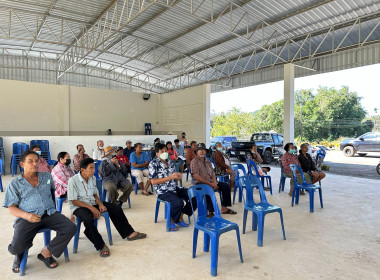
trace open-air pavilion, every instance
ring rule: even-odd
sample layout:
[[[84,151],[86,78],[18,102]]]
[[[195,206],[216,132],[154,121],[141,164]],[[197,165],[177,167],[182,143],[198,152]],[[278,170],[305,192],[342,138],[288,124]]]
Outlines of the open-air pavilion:
[[[12,179],[9,170],[12,143],[41,139],[49,139],[53,155],[65,149],[74,156],[76,144],[83,143],[90,151],[101,137],[107,144],[124,145],[127,139],[150,144],[157,135],[170,141],[185,130],[189,139],[208,144],[210,140],[210,93],[231,89],[284,80],[284,141],[292,141],[294,136],[294,78],[380,63],[380,0],[291,0],[287,1],[261,0],[55,0],[1,0],[0,5],[0,135],[4,140],[6,175],[2,175],[4,187]],[[242,238],[244,264],[239,262],[234,236],[230,234],[221,238],[218,277],[229,279],[255,277],[259,279],[356,279],[360,277],[375,279],[380,277],[379,248],[380,244],[377,195],[378,181],[331,175],[324,181],[325,208],[308,213],[308,198],[303,198],[300,205],[292,209],[287,193],[269,195],[268,201],[283,208],[287,241],[282,240],[278,219],[269,217],[265,225],[264,248],[256,247],[256,233],[249,231]],[[71,255],[69,264],[59,259],[61,266],[55,270],[47,270],[34,258],[43,239],[37,236],[29,257],[27,276],[33,279],[67,278],[100,279],[104,277],[116,279],[146,279],[209,278],[209,254],[203,252],[199,241],[197,259],[191,259],[192,228],[175,233],[165,233],[163,223],[153,224],[154,197],[133,196],[132,208],[124,210],[134,226],[148,233],[147,242],[129,244],[116,237],[111,258],[104,260],[97,257],[90,242],[82,237],[79,254]],[[0,215],[3,233],[0,238],[3,279],[18,277],[11,272],[11,256],[6,249],[12,235],[12,216],[3,208]],[[242,225],[242,203],[233,206],[239,214],[231,219]],[[144,135],[144,123],[151,123],[154,135]],[[279,179],[279,169],[273,167],[272,178],[275,187]],[[106,136],[107,129],[112,129],[113,136]],[[101,221],[99,229],[105,235]],[[65,204],[64,213],[69,211]]]

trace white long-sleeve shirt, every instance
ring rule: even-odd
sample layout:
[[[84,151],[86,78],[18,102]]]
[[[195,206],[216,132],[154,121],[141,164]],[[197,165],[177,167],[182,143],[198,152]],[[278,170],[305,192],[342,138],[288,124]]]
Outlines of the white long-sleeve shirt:
[[[102,160],[102,159],[104,155],[104,151],[103,149],[99,149],[99,147],[98,147],[94,150],[93,155],[93,159],[96,160]]]

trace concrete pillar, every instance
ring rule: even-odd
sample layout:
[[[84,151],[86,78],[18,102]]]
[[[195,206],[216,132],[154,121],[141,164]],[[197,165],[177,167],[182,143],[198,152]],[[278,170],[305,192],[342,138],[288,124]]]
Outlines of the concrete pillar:
[[[207,148],[210,146],[210,141],[211,143],[210,136],[210,128],[211,130],[210,123],[210,102],[211,86],[210,84],[206,84],[205,86],[204,84],[205,89],[204,104],[204,109],[205,119],[204,117],[205,124],[204,122],[205,127],[204,132],[205,130],[205,140],[204,142]]]
[[[284,119],[283,123],[284,127],[284,145],[289,142],[294,142],[294,64],[289,63],[289,64],[284,65]]]

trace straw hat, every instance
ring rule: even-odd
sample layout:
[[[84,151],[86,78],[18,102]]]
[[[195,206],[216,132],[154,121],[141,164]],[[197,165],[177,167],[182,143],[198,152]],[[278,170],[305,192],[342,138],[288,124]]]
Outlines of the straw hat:
[[[108,155],[117,150],[117,147],[107,146],[108,147],[104,148],[104,157],[108,156]]]

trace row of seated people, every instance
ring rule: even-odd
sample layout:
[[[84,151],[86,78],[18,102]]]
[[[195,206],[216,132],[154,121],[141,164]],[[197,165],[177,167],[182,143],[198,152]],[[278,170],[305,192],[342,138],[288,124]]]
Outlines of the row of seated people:
[[[94,160],[88,157],[81,159],[79,172],[75,175],[69,166],[71,162],[70,157],[67,153],[63,152],[59,154],[57,162],[51,173],[39,171],[40,158],[39,153],[30,150],[21,154],[20,163],[25,172],[9,183],[3,204],[16,218],[14,238],[8,248],[9,252],[15,256],[12,271],[19,272],[22,252],[32,246],[32,242],[39,229],[49,228],[58,232],[57,237],[52,240],[47,247],[42,248],[41,252],[38,256],[39,260],[43,261],[48,268],[55,268],[58,264],[54,257],[59,257],[75,233],[77,227],[65,217],[56,211],[51,195],[52,189],[57,197],[66,197],[70,204],[70,211],[84,222],[85,234],[94,245],[101,257],[109,256],[110,252],[93,223],[93,218],[98,218],[103,211],[108,211],[112,221],[123,239],[134,240],[145,238],[147,234],[136,232],[130,225],[120,205],[100,201],[96,185]],[[167,195],[166,199],[173,203],[172,212],[173,221],[172,230],[177,230],[176,225],[187,227],[183,220],[183,214],[191,215],[191,208],[189,203],[186,189],[178,185],[177,181],[182,175],[176,172],[169,160],[166,145],[156,145],[156,157],[149,165],[149,177],[153,181],[158,196]],[[222,192],[224,205],[231,205],[231,199],[228,185],[218,184],[212,172],[212,167],[208,166],[205,173],[199,164],[195,163],[191,165],[194,171],[193,175],[198,183],[208,180],[209,184],[215,188],[220,188],[228,191]],[[102,164],[107,161],[110,169],[123,168],[120,166],[112,166],[111,163],[117,151],[111,147],[110,151],[106,148]],[[200,144],[196,151],[198,156],[204,160],[203,165],[208,161],[204,158],[206,148],[204,144]],[[232,214],[237,213],[223,206],[222,212]],[[68,178],[66,188],[63,187],[62,174]],[[176,204],[172,197],[177,197],[179,202],[179,194],[181,203]],[[162,170],[163,164],[166,169],[167,176],[163,176]],[[61,182],[57,189],[55,181]],[[210,213],[213,213],[212,205],[210,202]],[[176,188],[167,188],[167,183]],[[183,197],[187,203],[183,207]],[[102,173],[106,173],[107,168],[104,168]],[[53,176],[58,177],[54,181]]]
[[[59,185],[58,189],[52,175],[47,172],[39,172],[40,155],[33,151],[27,151],[22,154],[20,161],[25,173],[10,182],[7,188],[3,206],[9,208],[10,213],[17,217],[13,239],[7,250],[15,256],[12,271],[19,272],[21,254],[26,249],[30,249],[34,237],[40,228],[50,228],[58,232],[57,236],[45,247],[41,251],[38,257],[48,268],[54,268],[59,264],[52,256],[59,257],[75,233],[76,227],[65,217],[56,211],[50,191],[54,190],[57,196],[61,197],[63,188]],[[69,171],[70,159],[68,153],[62,153],[58,158],[57,166],[52,169],[52,174],[55,174],[54,169],[58,166],[64,167],[63,173],[69,172],[71,177],[67,181],[66,194],[72,213],[83,221],[85,226],[85,234],[93,244],[101,257],[108,257],[111,253],[93,223],[93,218],[98,218],[103,211],[108,211],[111,219],[122,238],[129,240],[135,240],[145,238],[146,234],[135,231],[129,223],[119,203],[109,203],[100,201],[96,185],[94,160],[90,158],[81,159],[79,172],[75,175]],[[177,183],[183,174],[176,172],[174,161],[170,160],[167,146],[159,143],[155,147],[156,157],[148,165],[148,175],[154,186],[158,198],[171,203],[171,231],[177,231],[179,226],[188,227],[183,218],[184,213],[191,216],[192,212],[186,188],[181,186]],[[194,184],[206,184],[221,193],[222,214],[237,214],[234,210],[230,209],[231,203],[230,185],[222,182],[217,182],[213,166],[206,157],[207,149],[203,143],[196,144],[185,154],[192,158],[190,166]],[[116,156],[116,148],[106,147],[102,163],[111,170],[122,170],[123,168],[114,156]],[[291,144],[284,147],[289,155],[283,155],[283,167],[295,162]],[[214,210],[210,201],[208,205],[209,217],[213,216]],[[218,152],[222,152],[218,143],[215,159],[218,159]],[[107,167],[104,167],[102,171],[107,174]],[[192,201],[195,209],[196,202]],[[138,144],[136,150],[140,149]]]

